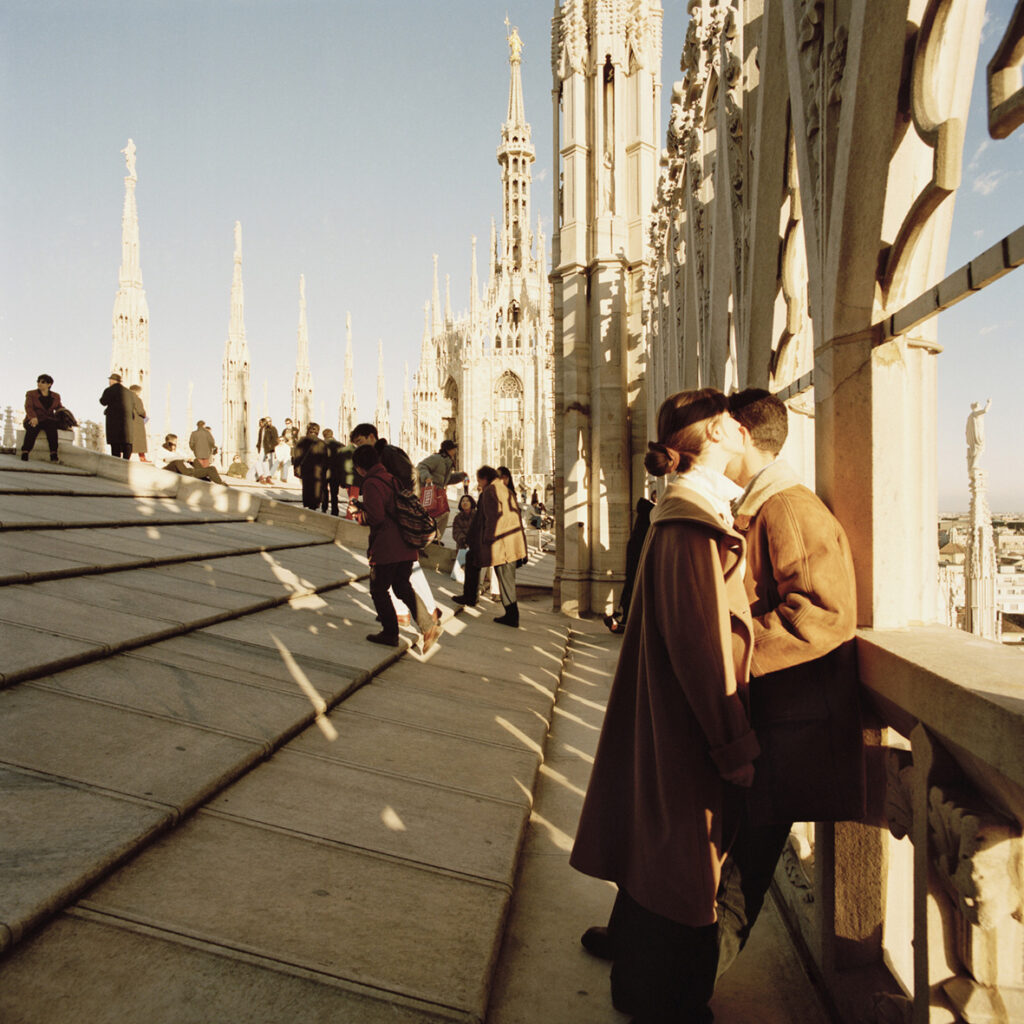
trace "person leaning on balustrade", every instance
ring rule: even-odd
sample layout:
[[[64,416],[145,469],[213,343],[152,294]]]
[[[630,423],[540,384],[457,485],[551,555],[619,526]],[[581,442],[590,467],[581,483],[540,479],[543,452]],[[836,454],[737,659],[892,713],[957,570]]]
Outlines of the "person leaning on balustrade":
[[[570,862],[580,872],[616,883],[619,888],[607,930],[591,928],[582,940],[590,951],[591,932],[599,932],[612,961],[612,1004],[641,1021],[710,1022],[718,956],[716,896],[720,873],[760,747],[748,721],[745,693],[753,644],[749,605],[743,581],[744,539],[733,529],[730,502],[740,490],[723,475],[726,465],[743,449],[739,430],[723,393],[711,388],[677,394],[663,402],[657,417],[657,441],[651,443],[644,462],[651,475],[675,474],[654,511],[636,582],[622,646]]]
[[[854,646],[857,608],[853,559],[844,529],[829,509],[779,455],[788,435],[786,404],[764,389],[749,389],[730,396],[730,410],[742,429],[743,449],[725,471],[744,491],[734,504],[735,527],[747,540],[746,588],[751,605],[754,642],[749,693],[751,722],[763,752],[754,764],[754,782],[725,868],[719,894],[719,975],[725,971],[745,944],[760,910],[794,821],[860,820],[865,812],[865,765]]]

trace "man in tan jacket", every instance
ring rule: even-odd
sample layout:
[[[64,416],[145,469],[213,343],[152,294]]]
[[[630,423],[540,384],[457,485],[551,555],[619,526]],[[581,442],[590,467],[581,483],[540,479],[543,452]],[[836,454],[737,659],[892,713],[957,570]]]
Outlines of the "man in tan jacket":
[[[789,432],[785,404],[765,390],[748,389],[730,397],[730,412],[742,427],[745,450],[728,465],[726,474],[745,491],[734,503],[735,529],[747,538],[747,562],[745,579],[754,630],[749,715],[763,752],[754,763],[754,787],[719,889],[719,975],[728,967],[742,947],[759,912],[794,821],[834,821],[860,818],[864,812],[864,762],[853,646],[857,610],[853,561],[844,529],[828,508],[778,456]]]

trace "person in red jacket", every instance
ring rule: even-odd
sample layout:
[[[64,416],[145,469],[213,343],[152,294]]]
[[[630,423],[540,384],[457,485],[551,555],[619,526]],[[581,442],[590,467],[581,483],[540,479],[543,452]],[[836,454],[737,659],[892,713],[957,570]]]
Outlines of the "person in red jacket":
[[[399,639],[397,615],[388,593],[389,587],[417,618],[417,623],[423,635],[422,648],[424,654],[436,643],[440,630],[434,618],[416,598],[410,579],[413,564],[418,558],[418,551],[407,543],[399,530],[395,509],[397,486],[395,479],[382,465],[379,452],[373,445],[361,445],[352,455],[357,475],[362,479],[361,507],[370,530],[368,554],[371,565],[370,594],[382,627],[380,632],[365,637],[371,642],[389,646],[398,646]]]
[[[44,373],[37,378],[37,389],[26,392],[25,403],[26,418],[24,422],[25,430],[21,456],[23,462],[27,460],[40,431],[45,433],[49,446],[51,462],[58,462],[58,426],[55,413],[62,408],[59,394],[51,390],[54,378]]]

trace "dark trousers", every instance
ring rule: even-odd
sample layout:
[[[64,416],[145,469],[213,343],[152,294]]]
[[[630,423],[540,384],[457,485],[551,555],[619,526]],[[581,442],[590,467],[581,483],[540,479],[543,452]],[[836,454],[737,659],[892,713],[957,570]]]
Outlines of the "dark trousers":
[[[334,517],[339,515],[339,487],[340,481],[328,479],[324,486],[322,499],[320,507],[320,512],[326,512],[328,507],[328,501],[330,501],[331,513]]]
[[[390,638],[398,638],[398,622],[393,603],[388,593],[389,589],[393,591],[396,597],[406,605],[411,615],[415,617],[420,631],[424,633],[434,625],[434,621],[427,611],[422,602],[418,601],[410,581],[410,576],[413,565],[411,561],[371,566],[370,592],[384,635]]]
[[[51,455],[56,455],[58,448],[58,427],[55,420],[40,420],[35,427],[29,425],[25,427],[25,433],[22,448],[22,452],[28,452],[32,450],[40,430],[44,433],[47,439]]]
[[[126,460],[130,459],[132,453],[133,447],[130,442],[108,442],[113,456],[122,458]]]
[[[617,1009],[634,1015],[634,1024],[707,1024],[714,1019],[708,1004],[714,991],[718,958],[717,924],[698,927],[684,925],[646,909],[634,901],[625,890],[620,889],[609,921],[609,930],[614,946],[615,957],[611,973],[612,999]]]
[[[717,899],[718,913],[719,976],[727,970],[746,943],[762,908],[778,862],[792,828],[791,824],[751,825],[745,813],[722,870]]]
[[[498,582],[500,596],[502,604],[506,608],[517,602],[515,580],[516,564],[511,562],[498,566],[492,567]],[[471,550],[467,554],[464,570],[464,579],[463,596],[469,604],[474,604],[478,601],[480,577],[482,568],[476,561]]]
[[[322,477],[315,475],[311,467],[307,474],[301,476],[303,503],[304,507],[311,510],[320,510],[323,494],[324,482]]]

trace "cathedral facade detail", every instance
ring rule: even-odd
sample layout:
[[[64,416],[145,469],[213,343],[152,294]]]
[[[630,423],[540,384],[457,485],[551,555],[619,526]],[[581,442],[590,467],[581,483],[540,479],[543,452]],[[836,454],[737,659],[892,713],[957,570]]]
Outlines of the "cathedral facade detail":
[[[553,328],[544,235],[538,219],[536,234],[531,228],[531,180],[535,151],[524,109],[521,74],[522,41],[514,28],[509,38],[511,76],[507,114],[496,156],[501,170],[502,198],[500,234],[492,220],[488,281],[481,295],[477,272],[476,238],[472,240],[469,312],[453,317],[447,283],[444,310],[440,303],[437,258],[435,255],[432,300],[426,306],[420,364],[415,376],[410,405],[410,423],[405,426],[414,459],[436,451],[443,439],[458,441],[460,467],[472,474],[480,465],[509,466],[517,482],[541,492],[553,482]]]

